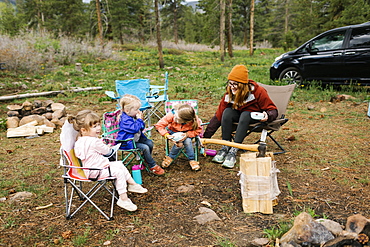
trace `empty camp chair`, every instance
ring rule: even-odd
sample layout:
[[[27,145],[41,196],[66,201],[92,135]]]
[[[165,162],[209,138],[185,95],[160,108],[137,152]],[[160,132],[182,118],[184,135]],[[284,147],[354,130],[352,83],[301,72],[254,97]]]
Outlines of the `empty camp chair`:
[[[261,138],[256,143],[263,141],[264,143],[266,137],[269,137],[278,147],[281,151],[273,153],[275,154],[279,154],[287,152],[282,146],[272,135],[274,132],[279,130],[281,126],[285,124],[289,119],[285,118],[285,115],[288,104],[292,94],[296,86],[296,84],[285,85],[281,86],[271,85],[266,85],[261,83],[257,83],[266,89],[269,96],[276,106],[278,110],[278,115],[277,119],[271,122],[262,122],[251,124],[247,132],[247,136],[254,132],[261,132]]]
[[[115,145],[116,143],[119,130],[119,124],[121,111],[119,108],[118,110],[107,112],[103,114],[102,131],[103,140],[108,144]],[[123,142],[120,149],[118,150],[122,152],[122,161],[125,166],[131,165],[137,160],[141,164],[147,165],[140,149],[136,148],[135,143],[132,138],[125,140],[120,140],[118,141]],[[129,141],[133,141],[134,147],[133,149],[126,149],[124,143]],[[118,158],[116,152],[116,159]]]
[[[198,101],[193,99],[185,99],[183,100],[169,100],[165,102],[165,110],[166,114],[172,111],[173,111],[175,105],[180,104],[188,104],[194,108],[196,114],[198,115]],[[196,161],[198,161],[199,155],[201,151],[202,147],[202,145],[200,141],[200,136],[198,136],[193,139],[193,143],[195,158]],[[172,147],[172,146],[168,139],[166,139],[166,144],[165,148],[166,156],[168,156]],[[185,151],[185,150],[184,146],[181,150],[173,160],[171,164],[182,154],[188,157]]]
[[[111,176],[94,179],[90,179],[85,176],[84,169],[95,170],[102,170],[102,169],[96,168],[83,167],[81,161],[74,155],[74,146],[78,132],[72,127],[74,126],[67,121],[65,121],[60,135],[61,147],[61,160],[60,164],[64,169],[63,177],[64,181],[64,186],[66,209],[66,218],[70,219],[86,204],[88,203],[95,207],[107,220],[113,220],[113,215],[114,201],[119,199],[116,195],[115,182],[116,178]],[[102,210],[93,200],[93,197],[105,190],[106,190],[110,199],[110,211],[109,215]],[[105,169],[110,169],[107,166]]]
[[[160,119],[166,114],[164,108],[165,102],[168,101],[168,96],[167,92],[168,88],[168,72],[166,72],[165,75],[165,81],[164,85],[154,85],[150,84],[150,90],[148,98],[149,103],[152,105],[152,108],[148,109],[148,116],[150,119],[153,115],[154,116],[159,120]]]
[[[131,80],[116,80],[115,83],[116,88],[116,92],[110,91],[105,91],[105,94],[109,96],[109,97],[118,101],[117,109],[121,108],[120,107],[119,101],[121,97],[125,95],[125,94],[129,94],[137,96],[141,101],[141,106],[140,110],[144,113],[144,122],[146,122],[148,127],[150,124],[149,112],[148,111],[146,111],[152,107],[149,102],[148,99],[149,93],[150,83],[149,79],[133,79]]]

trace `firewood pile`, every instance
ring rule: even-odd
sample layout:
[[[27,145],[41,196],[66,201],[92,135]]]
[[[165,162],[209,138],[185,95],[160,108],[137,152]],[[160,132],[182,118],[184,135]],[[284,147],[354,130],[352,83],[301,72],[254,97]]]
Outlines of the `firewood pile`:
[[[52,133],[55,128],[62,126],[66,118],[66,106],[60,103],[56,103],[51,100],[47,100],[43,101],[39,100],[36,100],[32,102],[26,101],[22,103],[24,104],[19,105],[15,104],[7,106],[7,137],[23,137],[41,135],[45,133]]]

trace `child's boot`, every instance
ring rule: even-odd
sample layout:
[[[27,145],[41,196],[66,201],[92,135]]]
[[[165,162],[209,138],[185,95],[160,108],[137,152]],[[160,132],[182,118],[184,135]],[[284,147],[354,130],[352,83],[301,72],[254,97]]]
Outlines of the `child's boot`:
[[[154,167],[150,168],[150,170],[153,174],[158,175],[159,175],[159,176],[164,174],[165,172],[160,166],[156,165]]]
[[[165,168],[169,167],[173,160],[171,157],[167,156],[164,157],[166,158],[164,158],[162,163],[162,167]]]
[[[189,163],[192,169],[192,170],[196,171],[200,170],[200,166],[198,161],[193,160],[192,159]]]

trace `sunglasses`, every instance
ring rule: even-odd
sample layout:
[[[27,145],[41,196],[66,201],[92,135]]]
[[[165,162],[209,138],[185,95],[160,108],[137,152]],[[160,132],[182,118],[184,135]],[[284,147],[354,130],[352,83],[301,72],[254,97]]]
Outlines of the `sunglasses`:
[[[231,87],[238,87],[239,83],[238,82],[230,81],[229,80],[228,85]]]

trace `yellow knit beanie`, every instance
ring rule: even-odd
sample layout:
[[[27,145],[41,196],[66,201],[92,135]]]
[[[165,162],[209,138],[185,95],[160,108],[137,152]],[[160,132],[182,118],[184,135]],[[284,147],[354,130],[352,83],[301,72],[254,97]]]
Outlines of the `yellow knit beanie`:
[[[237,81],[235,82],[244,83],[248,83],[248,71],[246,67],[247,66],[241,65],[235,65],[231,71],[228,76],[228,80]]]

